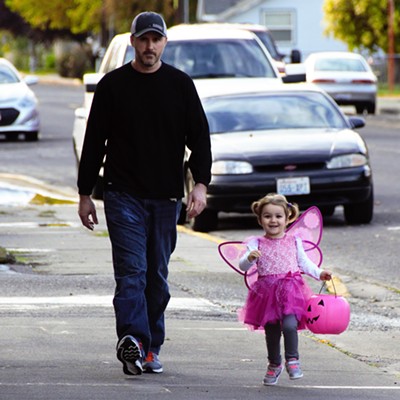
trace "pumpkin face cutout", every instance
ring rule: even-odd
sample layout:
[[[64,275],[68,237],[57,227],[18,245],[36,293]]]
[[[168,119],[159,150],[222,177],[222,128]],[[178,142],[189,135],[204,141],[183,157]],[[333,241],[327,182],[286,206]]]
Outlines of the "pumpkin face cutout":
[[[313,294],[311,297],[307,305],[306,312],[306,325],[309,330],[314,333],[327,334],[340,334],[347,328],[350,320],[350,306],[346,299],[340,296],[321,294]]]

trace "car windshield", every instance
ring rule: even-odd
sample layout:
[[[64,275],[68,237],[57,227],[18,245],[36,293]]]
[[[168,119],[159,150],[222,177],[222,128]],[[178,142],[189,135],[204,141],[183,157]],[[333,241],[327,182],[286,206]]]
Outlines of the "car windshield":
[[[363,72],[367,71],[366,67],[361,60],[353,59],[341,59],[337,58],[337,59],[330,58],[328,59],[320,59],[315,61],[315,71],[339,71],[344,72],[348,71]]]
[[[228,77],[276,77],[276,74],[268,59],[260,47],[255,40],[227,40],[181,41],[172,41],[168,42],[162,56],[162,60],[184,71],[193,78]]]
[[[338,110],[333,106],[325,96],[320,93],[306,92],[302,93],[284,93],[225,96],[215,97],[204,100],[204,107],[210,127],[211,133],[218,133],[244,131],[252,131],[286,129],[325,128],[343,129],[347,126],[345,121]]]
[[[19,82],[19,80],[16,74],[11,70],[5,66],[1,66],[0,64],[0,84],[4,84],[15,83]]]

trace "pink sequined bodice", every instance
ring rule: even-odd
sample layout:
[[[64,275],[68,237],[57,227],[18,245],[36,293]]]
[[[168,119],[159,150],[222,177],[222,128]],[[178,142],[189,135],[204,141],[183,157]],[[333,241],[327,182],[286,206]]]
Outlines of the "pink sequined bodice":
[[[276,239],[261,237],[259,239],[259,250],[262,254],[257,263],[258,275],[263,276],[273,274],[285,274],[289,272],[293,273],[299,271],[297,256],[297,249],[295,236],[285,235],[284,237]]]

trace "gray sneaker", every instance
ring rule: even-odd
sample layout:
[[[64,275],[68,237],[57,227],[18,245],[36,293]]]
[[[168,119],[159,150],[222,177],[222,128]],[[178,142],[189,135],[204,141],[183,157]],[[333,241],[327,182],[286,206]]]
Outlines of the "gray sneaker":
[[[159,357],[156,353],[149,351],[147,356],[144,361],[143,366],[144,372],[153,373],[162,373],[163,371],[163,367],[159,359]]]
[[[267,370],[266,374],[263,380],[263,384],[267,386],[277,385],[278,379],[283,369],[282,365],[276,366],[278,365],[269,364]]]
[[[302,371],[300,367],[300,362],[296,359],[290,359],[290,360],[286,362],[286,369],[289,375],[289,378],[292,380],[298,379],[303,377],[303,375]]]
[[[117,358],[122,362],[123,366],[123,372],[128,375],[139,375],[143,372],[142,361],[142,352],[141,345],[133,336],[127,335],[121,339],[117,345]]]

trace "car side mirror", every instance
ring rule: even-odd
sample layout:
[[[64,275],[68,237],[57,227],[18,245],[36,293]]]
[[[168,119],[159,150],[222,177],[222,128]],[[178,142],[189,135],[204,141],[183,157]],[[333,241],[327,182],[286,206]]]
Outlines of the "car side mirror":
[[[353,129],[360,128],[364,127],[365,125],[365,120],[363,118],[359,117],[348,117],[350,123]]]
[[[291,63],[300,63],[301,61],[301,52],[299,50],[293,49],[291,52]]]

